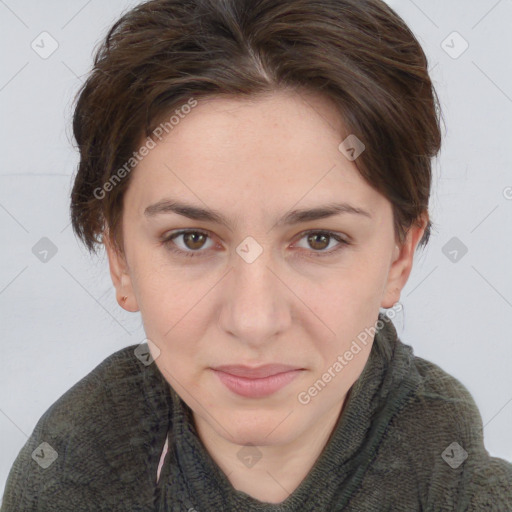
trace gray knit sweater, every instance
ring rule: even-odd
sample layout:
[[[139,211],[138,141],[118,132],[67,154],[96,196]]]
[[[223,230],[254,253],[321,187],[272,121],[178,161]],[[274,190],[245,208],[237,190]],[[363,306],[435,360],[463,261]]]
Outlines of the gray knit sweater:
[[[370,356],[359,378],[351,389],[344,410],[327,444],[307,476],[287,499],[278,504],[261,502],[234,488],[206,450],[197,434],[190,409],[167,383],[155,364],[145,366],[134,354],[135,344],[112,354],[70,389],[45,412],[13,464],[6,485],[1,512],[126,511],[192,512],[253,511],[283,512],[454,511],[512,511],[512,464],[502,459],[490,457],[483,444],[481,416],[470,393],[460,382],[436,365],[413,354],[413,349],[400,340],[392,323],[380,314],[385,325],[376,335]],[[166,439],[169,445],[157,483],[157,471]]]

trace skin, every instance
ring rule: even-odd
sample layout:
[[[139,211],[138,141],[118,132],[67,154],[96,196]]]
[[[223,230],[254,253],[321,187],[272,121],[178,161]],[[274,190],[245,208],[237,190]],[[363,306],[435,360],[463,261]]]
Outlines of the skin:
[[[192,410],[199,438],[234,487],[261,501],[280,503],[294,491],[311,469],[329,439],[343,409],[348,391],[362,372],[373,344],[373,337],[333,380],[305,406],[296,399],[299,393],[308,390],[349,347],[358,334],[376,324],[380,307],[391,308],[399,299],[411,271],[415,249],[422,235],[428,218],[410,229],[403,245],[397,245],[390,202],[362,179],[355,165],[338,150],[344,129],[333,107],[324,97],[281,91],[256,99],[218,97],[202,101],[137,165],[125,197],[123,217],[124,255],[114,250],[108,237],[104,238],[117,299],[127,311],[140,311],[147,337],[161,350],[155,362],[169,383]],[[229,391],[210,368],[222,364],[260,365],[268,363],[287,363],[305,369],[297,378],[273,395],[263,398],[243,398]],[[345,200],[370,212],[371,218],[348,213],[290,226],[278,226],[275,221],[292,209],[309,208]],[[233,223],[229,228],[213,222],[189,219],[174,212],[147,217],[143,210],[165,197],[220,211]],[[200,229],[209,236],[197,239],[180,236],[174,239],[174,248],[198,254],[191,258],[171,252],[161,239],[180,229]],[[251,264],[244,260],[235,250],[250,235],[264,250]],[[256,445],[263,456],[249,468],[236,455],[246,444]],[[327,230],[351,240],[350,245],[342,245],[333,238],[308,240],[306,230]],[[314,257],[337,247],[341,249],[326,256]]]

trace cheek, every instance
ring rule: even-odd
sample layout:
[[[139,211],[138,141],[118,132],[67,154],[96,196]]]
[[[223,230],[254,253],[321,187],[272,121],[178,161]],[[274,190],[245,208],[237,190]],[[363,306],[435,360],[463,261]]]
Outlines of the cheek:
[[[343,269],[338,271],[334,270],[323,282],[312,286],[310,282],[300,290],[299,296],[304,298],[304,303],[337,334],[339,338],[345,339],[352,334],[358,326],[364,326],[378,314],[380,299],[380,289],[382,285],[381,269],[370,268],[367,264]],[[330,333],[331,339],[334,334]]]
[[[356,270],[350,274],[344,271],[342,277],[317,288],[310,289],[307,295],[307,305],[314,304],[312,308],[322,322],[316,321],[316,348],[321,354],[323,365],[318,370],[320,376],[335,364],[339,356],[347,354],[347,358],[342,363],[343,369],[340,373],[330,370],[338,376],[332,379],[333,387],[343,386],[342,380],[356,378],[367,360],[373,339],[375,324],[378,318],[381,297],[380,293],[382,269],[377,267],[371,269],[367,266]],[[325,336],[319,336],[318,333],[325,333]]]
[[[183,273],[169,268],[155,262],[149,262],[139,265],[134,269],[132,281],[139,308],[142,316],[148,324],[157,328],[159,332],[165,332],[180,321],[194,305],[198,302],[200,295],[207,291],[205,284],[192,283],[183,277]]]

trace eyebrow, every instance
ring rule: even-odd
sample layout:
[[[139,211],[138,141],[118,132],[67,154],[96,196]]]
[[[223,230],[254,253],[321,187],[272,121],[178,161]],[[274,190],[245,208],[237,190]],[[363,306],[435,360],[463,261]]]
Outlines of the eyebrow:
[[[155,217],[157,215],[174,213],[194,220],[203,221],[207,221],[225,226],[229,228],[231,225],[230,221],[221,213],[215,210],[199,207],[192,205],[169,199],[164,199],[147,207],[144,211],[144,215],[149,218]],[[345,202],[340,203],[332,203],[308,209],[293,210],[287,213],[280,219],[276,223],[277,226],[285,226],[297,224],[303,222],[319,220],[341,214],[351,214],[364,216],[372,220],[372,216],[368,211]]]

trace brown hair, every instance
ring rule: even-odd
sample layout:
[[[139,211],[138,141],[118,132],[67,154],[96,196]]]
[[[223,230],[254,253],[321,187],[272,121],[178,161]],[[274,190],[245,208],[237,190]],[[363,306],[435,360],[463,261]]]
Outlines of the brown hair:
[[[95,54],[93,69],[78,93],[73,120],[73,131],[80,153],[80,160],[71,195],[71,218],[73,231],[93,253],[105,230],[119,250],[123,252],[122,223],[123,196],[132,175],[126,168],[143,136],[153,138],[155,127],[167,116],[192,98],[211,97],[218,95],[253,96],[285,88],[316,92],[333,101],[349,134],[355,134],[365,145],[365,149],[354,162],[364,179],[390,201],[393,209],[395,233],[401,244],[410,226],[424,216],[428,221],[420,246],[428,242],[432,223],[427,212],[431,185],[431,160],[440,150],[439,100],[428,73],[427,59],[418,41],[402,19],[381,0],[151,0],[137,6],[123,15],[111,28]],[[112,187],[102,188],[110,180]],[[117,182],[111,183],[117,172]]]

